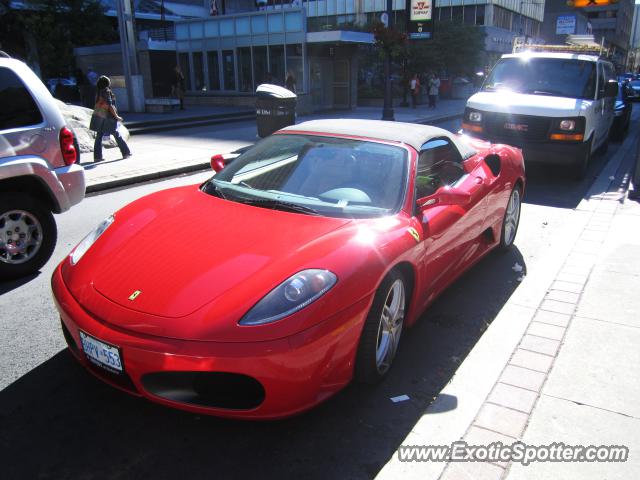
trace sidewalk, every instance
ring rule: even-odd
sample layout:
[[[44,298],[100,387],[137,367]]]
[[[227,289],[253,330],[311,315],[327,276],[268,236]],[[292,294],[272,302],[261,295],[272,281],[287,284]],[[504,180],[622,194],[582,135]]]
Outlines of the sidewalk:
[[[129,138],[128,143],[133,153],[131,158],[122,161],[118,148],[103,149],[104,162],[93,163],[92,153],[82,153],[81,163],[85,168],[88,193],[173,175],[209,168],[209,160],[213,154],[230,152],[244,146],[254,143],[258,140],[255,121],[249,121],[176,130],[168,132],[133,135]],[[425,105],[415,109],[403,107],[395,108],[395,121],[422,123],[430,123],[462,117],[466,100],[442,100],[436,110],[428,110]],[[194,107],[186,110],[164,114],[129,114],[125,120],[138,123],[159,120],[179,120],[221,112],[220,107]],[[298,122],[318,119],[347,118],[380,119],[383,110],[379,107],[358,107],[352,110],[328,112],[299,117]]]
[[[533,446],[561,443],[568,445],[623,445],[630,449],[629,459],[623,463],[534,462],[527,466],[502,462],[400,462],[396,452],[377,477],[381,479],[410,478],[451,480],[456,479],[636,479],[640,470],[640,324],[640,273],[638,269],[640,254],[640,204],[626,199],[626,183],[638,150],[638,132],[633,132],[603,171],[571,217],[558,241],[549,248],[545,266],[528,275],[460,367],[453,378],[403,441],[402,445],[447,445],[462,439],[470,445],[488,445],[494,442],[510,445],[517,441]]]

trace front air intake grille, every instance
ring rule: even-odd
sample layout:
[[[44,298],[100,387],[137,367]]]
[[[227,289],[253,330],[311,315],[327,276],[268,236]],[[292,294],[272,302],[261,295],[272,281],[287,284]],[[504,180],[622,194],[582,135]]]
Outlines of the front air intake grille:
[[[174,372],[159,372],[143,375],[142,381],[143,386],[149,393],[168,400],[193,405],[215,408],[239,410],[249,410],[257,407],[264,401],[265,395],[264,387],[254,378],[246,375],[224,372]]]
[[[522,142],[540,142],[548,139],[550,127],[550,118],[525,115],[520,115],[504,113],[496,113],[486,112],[484,122],[485,130],[490,140],[499,139],[505,139],[512,140],[516,146]]]
[[[96,365],[89,361],[87,361],[87,368],[93,372],[97,376],[101,379],[130,393],[135,395],[139,395],[138,391],[130,377],[125,373],[113,373]]]

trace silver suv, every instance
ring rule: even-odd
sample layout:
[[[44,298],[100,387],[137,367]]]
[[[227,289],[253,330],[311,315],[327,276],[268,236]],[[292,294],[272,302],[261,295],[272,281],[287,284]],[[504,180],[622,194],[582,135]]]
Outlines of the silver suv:
[[[69,129],[49,90],[28,66],[19,60],[0,57],[0,279],[14,278],[35,272],[45,264],[53,252],[57,237],[57,227],[52,213],[64,212],[84,198],[85,190],[84,169],[76,163],[79,153],[75,145],[73,132]]]

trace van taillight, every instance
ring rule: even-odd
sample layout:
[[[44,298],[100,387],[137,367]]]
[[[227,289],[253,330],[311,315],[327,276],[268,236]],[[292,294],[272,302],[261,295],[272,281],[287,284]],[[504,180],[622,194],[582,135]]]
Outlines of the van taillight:
[[[73,133],[68,128],[64,127],[60,130],[60,145],[63,158],[66,165],[71,165],[76,162],[78,153],[75,148],[74,144],[74,140]]]

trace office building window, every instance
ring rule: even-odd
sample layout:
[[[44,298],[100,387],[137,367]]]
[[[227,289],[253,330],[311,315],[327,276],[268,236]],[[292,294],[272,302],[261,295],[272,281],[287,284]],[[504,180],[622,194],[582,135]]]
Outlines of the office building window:
[[[183,52],[184,53],[179,53],[178,58],[178,63],[181,69],[184,76],[184,86],[185,90],[191,90],[192,88],[190,78],[190,76],[189,53]]]
[[[238,87],[240,92],[253,92],[252,71],[251,51],[250,47],[237,48],[238,60]]]
[[[201,91],[206,90],[206,87],[204,79],[204,69],[203,56],[202,52],[192,52],[193,63],[194,85],[196,91]]]
[[[286,45],[287,68],[287,72],[290,72],[293,76],[295,83],[297,93],[303,92],[303,48],[301,44]]]
[[[226,50],[222,52],[223,60],[223,68],[224,90],[236,90],[235,77],[235,65],[234,54],[233,50]]]
[[[285,54],[284,45],[273,45],[269,47],[269,62],[270,66],[269,70],[271,75],[271,83],[280,85],[284,85],[285,77],[285,66],[284,62]]]
[[[267,59],[267,46],[253,46],[253,62],[254,66],[255,84],[254,89],[257,85],[268,82],[269,77],[266,75],[269,73]]]
[[[218,51],[208,51],[207,54],[208,78],[209,82],[209,90],[220,90],[219,64]]]
[[[476,6],[475,19],[475,25],[481,26],[485,25],[485,5],[478,5]]]

